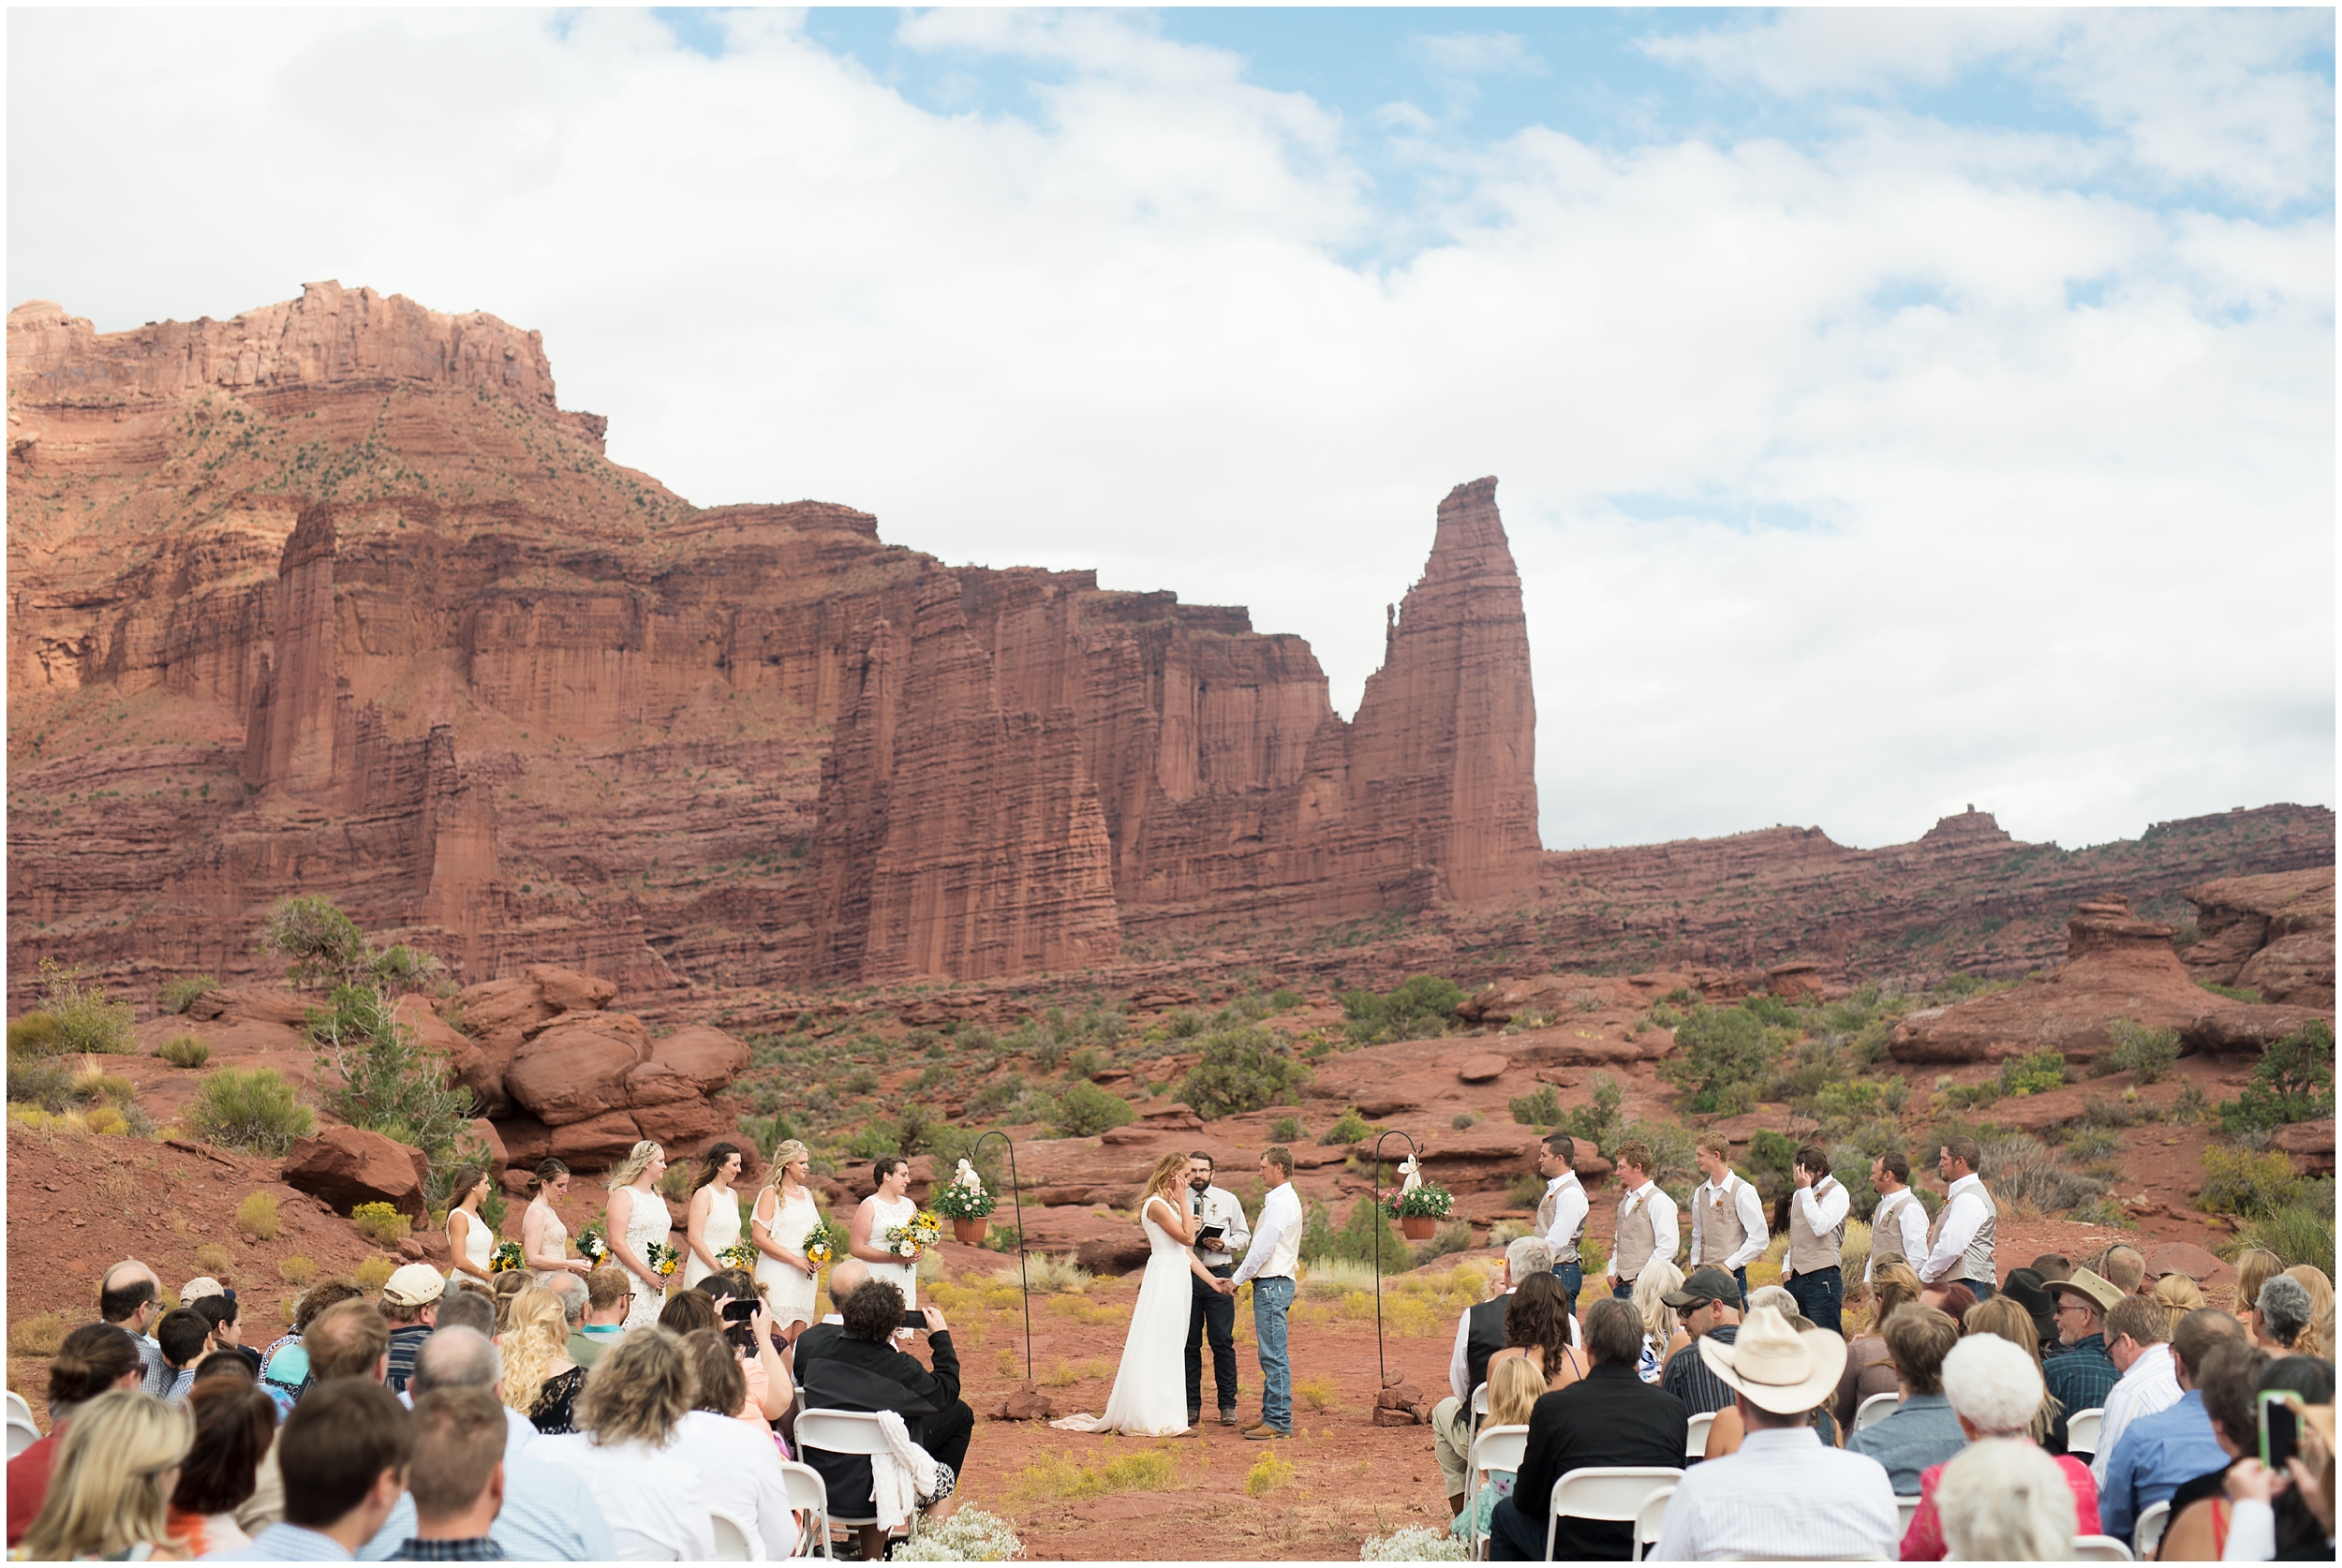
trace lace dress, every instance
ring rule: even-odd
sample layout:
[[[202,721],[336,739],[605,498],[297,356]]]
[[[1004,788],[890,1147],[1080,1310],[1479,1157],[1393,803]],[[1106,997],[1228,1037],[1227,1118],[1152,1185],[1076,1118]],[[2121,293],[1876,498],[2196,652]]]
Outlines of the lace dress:
[[[740,1222],[736,1191],[719,1190],[712,1185],[704,1191],[710,1194],[709,1209],[703,1230],[703,1239],[708,1250],[719,1256],[740,1239]],[[717,1270],[704,1265],[687,1246],[682,1272],[684,1287],[689,1288]]]
[[[1151,1247],[1119,1368],[1103,1418],[1079,1413],[1052,1423],[1060,1429],[1148,1436],[1174,1435],[1187,1431],[1184,1353],[1193,1296],[1188,1250],[1154,1221],[1151,1202],[1141,1221]]]
[[[664,1200],[656,1191],[629,1188],[632,1203],[624,1240],[636,1258],[648,1264],[650,1245],[666,1242],[673,1226],[671,1214]],[[663,1291],[645,1286],[637,1276],[633,1280],[635,1298],[621,1326],[623,1332],[656,1324],[664,1304]]]
[[[863,1205],[872,1216],[868,1235],[868,1245],[882,1249],[887,1246],[885,1235],[889,1229],[908,1223],[918,1212],[918,1205],[907,1196],[891,1204],[873,1196]],[[900,1288],[907,1309],[916,1306],[916,1263],[875,1263],[868,1265],[871,1278],[892,1281]]]
[[[574,1431],[574,1406],[588,1370],[581,1366],[545,1379],[528,1413],[529,1419],[541,1435],[555,1436]]]
[[[760,1252],[752,1276],[764,1290],[767,1306],[777,1325],[786,1325],[790,1321],[816,1322],[816,1279],[795,1267]],[[795,1252],[803,1252],[805,1241],[822,1217],[810,1191],[803,1189],[785,1198],[777,1187],[768,1187],[757,1199],[761,1210],[766,1191],[774,1195],[774,1210],[770,1222],[756,1221],[771,1243]]]
[[[541,1206],[542,1219],[539,1248],[534,1255],[566,1260],[568,1253],[568,1234],[565,1224],[549,1202]],[[556,1270],[538,1270],[541,1281],[549,1282],[556,1277]]]

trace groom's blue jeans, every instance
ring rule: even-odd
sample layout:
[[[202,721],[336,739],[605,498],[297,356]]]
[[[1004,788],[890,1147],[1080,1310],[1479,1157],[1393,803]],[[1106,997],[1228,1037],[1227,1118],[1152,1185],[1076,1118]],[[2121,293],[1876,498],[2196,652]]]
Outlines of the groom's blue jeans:
[[[1282,1433],[1292,1430],[1291,1375],[1287,1351],[1287,1311],[1295,1296],[1296,1282],[1288,1278],[1254,1279],[1253,1305],[1263,1384],[1262,1417],[1267,1426]]]

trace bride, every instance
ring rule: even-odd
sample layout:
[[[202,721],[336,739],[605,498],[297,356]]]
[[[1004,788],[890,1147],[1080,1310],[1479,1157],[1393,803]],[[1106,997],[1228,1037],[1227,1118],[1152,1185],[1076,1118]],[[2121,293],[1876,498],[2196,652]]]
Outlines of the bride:
[[[1151,1249],[1117,1377],[1103,1418],[1078,1413],[1052,1423],[1059,1429],[1148,1436],[1188,1435],[1183,1353],[1192,1304],[1191,1274],[1212,1285],[1218,1284],[1191,1250],[1198,1224],[1178,1195],[1185,1191],[1189,1157],[1176,1152],[1164,1155],[1149,1176],[1141,1207],[1141,1221]]]

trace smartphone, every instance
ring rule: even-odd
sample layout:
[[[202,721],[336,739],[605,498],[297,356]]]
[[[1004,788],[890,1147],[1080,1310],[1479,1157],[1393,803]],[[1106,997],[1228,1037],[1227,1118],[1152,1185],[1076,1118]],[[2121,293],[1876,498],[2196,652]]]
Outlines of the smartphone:
[[[2287,1390],[2270,1390],[2259,1394],[2260,1457],[2263,1465],[2274,1471],[2283,1472],[2288,1462],[2299,1450],[2298,1395]]]
[[[905,1330],[924,1330],[928,1326],[924,1311],[914,1309],[907,1309],[904,1313],[902,1325]]]
[[[720,1309],[721,1318],[728,1324],[748,1324],[751,1322],[761,1303],[752,1299],[736,1299],[725,1303]]]

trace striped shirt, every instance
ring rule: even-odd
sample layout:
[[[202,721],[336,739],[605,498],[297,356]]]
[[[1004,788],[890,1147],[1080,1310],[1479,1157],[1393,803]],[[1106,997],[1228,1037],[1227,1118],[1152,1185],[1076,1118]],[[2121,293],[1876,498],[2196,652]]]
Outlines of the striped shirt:
[[[282,1521],[271,1525],[247,1545],[208,1554],[200,1561],[350,1561],[351,1554],[331,1536]]]
[[[1722,1411],[1735,1404],[1735,1391],[1707,1366],[1695,1339],[1669,1359],[1660,1380],[1660,1388],[1682,1401],[1687,1416]],[[1727,1345],[1734,1343],[1738,1326],[1727,1324],[1710,1330],[1708,1336]]]
[[[1715,1561],[1747,1557],[1791,1559],[1852,1558],[1896,1561],[1903,1529],[1887,1472],[1871,1459],[1825,1445],[1810,1427],[1750,1430],[1737,1453],[1692,1467],[1683,1475],[1667,1506],[1660,1538],[1648,1556],[1654,1561]]]

